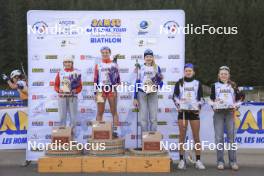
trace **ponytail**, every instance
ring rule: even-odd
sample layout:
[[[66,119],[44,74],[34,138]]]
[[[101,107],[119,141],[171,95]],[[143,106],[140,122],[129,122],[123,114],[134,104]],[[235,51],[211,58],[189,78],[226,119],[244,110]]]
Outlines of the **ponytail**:
[[[155,69],[157,69],[157,64],[155,62],[155,58],[153,56],[152,65],[154,68]]]
[[[179,79],[179,85],[182,86],[183,86],[184,80],[184,78],[180,78],[182,79]]]
[[[229,79],[227,83],[230,84],[233,89],[237,89],[237,84],[233,81]]]

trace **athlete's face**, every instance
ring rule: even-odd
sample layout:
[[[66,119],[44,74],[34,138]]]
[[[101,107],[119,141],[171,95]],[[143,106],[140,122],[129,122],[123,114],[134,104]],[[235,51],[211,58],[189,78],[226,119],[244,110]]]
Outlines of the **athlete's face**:
[[[73,63],[70,61],[64,61],[64,67],[67,69],[69,69],[73,67]]]
[[[225,82],[227,82],[229,80],[230,76],[230,75],[229,71],[225,70],[220,70],[218,74],[218,76],[220,80],[220,81]]]
[[[151,65],[153,63],[154,57],[151,55],[146,55],[144,58],[146,65]]]
[[[102,59],[109,59],[111,54],[111,52],[109,50],[105,49],[106,50],[101,50],[101,53]]]
[[[185,68],[184,71],[184,77],[189,78],[193,77],[195,73],[193,69],[191,68]]]
[[[20,77],[16,76],[12,78],[13,83],[15,83],[20,79],[18,78]]]

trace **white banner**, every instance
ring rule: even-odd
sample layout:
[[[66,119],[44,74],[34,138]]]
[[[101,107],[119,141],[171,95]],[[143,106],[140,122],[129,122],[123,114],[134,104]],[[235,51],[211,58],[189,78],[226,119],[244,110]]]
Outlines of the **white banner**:
[[[26,148],[27,144],[27,129],[28,123],[27,108],[21,108],[23,107],[19,108],[10,108],[0,109],[0,149],[22,149]]]
[[[264,146],[264,105],[263,103],[259,105],[253,104],[246,104],[242,106],[241,107],[236,113],[235,124],[237,132],[236,137],[236,142],[238,143],[238,147],[241,148],[263,148]],[[201,121],[201,140],[210,142],[214,142],[214,137],[213,116],[213,112],[210,106],[207,105],[203,107],[203,108],[200,115]]]
[[[236,125],[237,131],[236,142],[238,142],[240,148],[264,148],[264,103],[258,105],[254,104],[243,105],[236,114]],[[1,142],[0,149],[22,149],[26,148],[27,138],[27,108],[6,108],[0,110],[0,140]],[[201,130],[200,134],[203,141],[214,142],[213,114],[212,109],[208,106],[203,106],[200,116],[201,118]],[[176,138],[173,134],[179,127],[175,126],[168,131],[169,134],[172,134],[167,138],[172,139]],[[40,136],[40,133],[36,133],[31,135],[31,140]],[[174,121],[178,118],[175,116]]]
[[[29,120],[28,141],[49,142],[52,127],[58,125],[59,120],[58,111],[57,94],[53,87],[56,74],[59,70],[63,69],[62,61],[63,55],[75,55],[74,67],[82,71],[83,89],[79,96],[78,138],[79,142],[86,142],[91,133],[91,127],[89,122],[95,120],[96,112],[96,104],[94,100],[93,83],[93,75],[94,67],[100,57],[100,48],[103,46],[109,46],[112,51],[112,56],[119,53],[122,59],[118,59],[118,63],[121,75],[121,81],[130,84],[134,84],[135,76],[133,72],[136,60],[143,64],[143,52],[148,48],[152,49],[155,56],[156,62],[161,68],[164,78],[164,85],[172,85],[172,90],[175,83],[182,75],[184,62],[185,44],[184,33],[176,33],[180,28],[185,26],[185,13],[181,10],[146,10],[142,11],[29,11],[27,15],[28,31],[28,48],[29,100]],[[121,125],[119,131],[119,135],[126,138],[126,147],[136,147],[136,112],[132,105],[133,99],[133,92],[119,92],[118,99],[118,112],[120,117]],[[171,99],[172,92],[159,94],[158,125],[158,129],[163,133],[166,140],[176,141],[178,135],[176,115],[176,110]],[[43,155],[43,151],[29,149],[27,152],[27,160],[36,160]],[[108,105],[104,118],[107,120],[112,120]]]

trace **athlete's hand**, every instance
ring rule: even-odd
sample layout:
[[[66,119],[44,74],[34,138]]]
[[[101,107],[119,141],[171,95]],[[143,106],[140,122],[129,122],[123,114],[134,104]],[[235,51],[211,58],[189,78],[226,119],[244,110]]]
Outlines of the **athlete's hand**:
[[[139,103],[137,99],[134,99],[133,104],[136,108],[137,107],[139,106]]]
[[[24,89],[24,85],[22,83],[18,83],[17,86],[18,89],[23,90]]]
[[[137,69],[140,69],[140,64],[138,63],[136,63],[135,66]]]
[[[175,103],[177,108],[180,109],[180,104],[179,103]]]
[[[103,98],[103,96],[101,92],[96,92],[95,99],[96,103],[104,103],[105,102],[105,98]]]
[[[194,111],[194,114],[199,114],[200,112],[200,110],[196,110],[198,111]]]
[[[74,88],[71,92],[74,94],[78,93],[77,92],[76,88],[75,90]]]
[[[220,112],[220,110],[218,109],[214,109],[213,107],[213,111],[216,112]]]
[[[234,107],[229,110],[229,111],[234,113],[235,112],[238,110],[237,107],[234,106]]]
[[[97,94],[96,92],[94,98],[95,102],[97,102]]]
[[[2,78],[4,81],[8,81],[9,79],[9,78],[6,74],[2,74]]]

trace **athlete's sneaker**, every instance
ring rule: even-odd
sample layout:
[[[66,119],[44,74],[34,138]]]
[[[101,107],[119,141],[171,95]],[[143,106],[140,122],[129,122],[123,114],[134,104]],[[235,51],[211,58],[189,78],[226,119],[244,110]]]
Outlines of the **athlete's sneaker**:
[[[118,133],[117,132],[113,132],[112,135],[114,139],[118,138]]]
[[[220,170],[224,170],[224,163],[223,162],[219,162],[217,165],[217,169]]]
[[[239,168],[237,164],[238,163],[231,163],[231,169],[236,171],[240,169]]]
[[[195,166],[196,168],[201,170],[205,169],[205,167],[203,163],[199,160],[197,160],[195,164]]]
[[[184,160],[180,160],[180,161],[177,168],[181,170],[186,169],[186,164]]]

